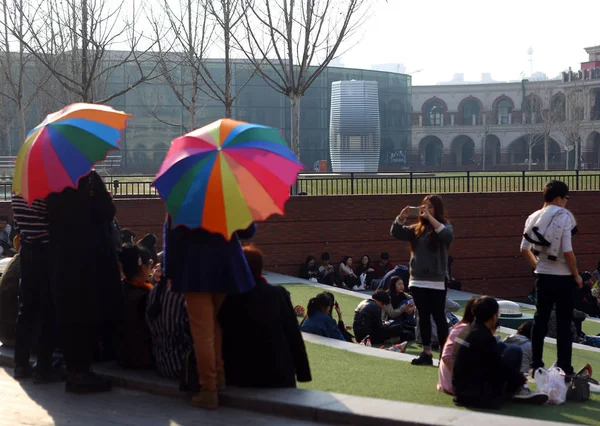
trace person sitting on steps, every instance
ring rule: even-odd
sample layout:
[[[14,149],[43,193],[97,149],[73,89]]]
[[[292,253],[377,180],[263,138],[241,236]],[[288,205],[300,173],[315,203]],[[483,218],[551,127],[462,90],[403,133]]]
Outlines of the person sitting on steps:
[[[339,275],[341,280],[341,284],[344,288],[356,290],[365,290],[365,288],[361,286],[360,281],[358,277],[354,271],[352,267],[353,261],[351,256],[345,256],[339,266]]]

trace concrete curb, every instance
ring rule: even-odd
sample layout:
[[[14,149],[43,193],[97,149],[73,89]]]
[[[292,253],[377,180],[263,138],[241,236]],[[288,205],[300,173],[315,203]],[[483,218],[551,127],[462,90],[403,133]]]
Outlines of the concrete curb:
[[[557,426],[564,423],[550,422],[450,408],[445,408],[373,398],[369,398],[326,392],[296,389],[230,389],[221,395],[221,403],[225,406],[255,412],[321,423],[341,425],[368,426],[375,424],[382,426],[469,426],[484,424],[491,426]],[[178,383],[159,376],[153,372],[121,369],[112,363],[94,365],[94,371],[103,376],[111,378],[115,386],[156,395],[179,398],[185,398],[185,394],[178,391]],[[0,346],[0,366],[13,367],[13,349]]]

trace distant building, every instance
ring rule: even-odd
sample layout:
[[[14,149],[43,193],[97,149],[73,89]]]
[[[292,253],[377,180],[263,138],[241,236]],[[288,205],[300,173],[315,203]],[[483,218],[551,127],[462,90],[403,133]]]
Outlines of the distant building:
[[[400,64],[389,63],[387,64],[375,64],[371,66],[371,69],[374,70],[387,72],[404,74],[406,73],[406,69],[404,65]]]
[[[577,157],[585,168],[600,169],[600,46],[585,49],[589,55],[589,61],[581,64],[581,71],[564,72],[561,80],[529,81],[505,83],[483,82],[464,82],[464,74],[456,74],[452,81],[440,85],[428,86],[412,86],[412,143],[408,153],[408,163],[412,169],[481,170],[485,150],[485,169],[526,169],[530,162],[538,169],[543,167],[544,155],[544,143],[534,144],[530,159],[527,136],[536,130],[536,115],[545,114],[550,110],[563,112],[555,115],[568,120],[574,116],[574,108],[579,108],[583,119],[580,123],[580,152],[575,155],[573,144],[567,140],[559,122],[554,128],[549,139],[548,150],[549,166],[556,169],[572,168]],[[567,105],[566,95],[573,99],[572,93],[577,93],[578,105]],[[481,80],[491,80],[490,74],[484,74]]]

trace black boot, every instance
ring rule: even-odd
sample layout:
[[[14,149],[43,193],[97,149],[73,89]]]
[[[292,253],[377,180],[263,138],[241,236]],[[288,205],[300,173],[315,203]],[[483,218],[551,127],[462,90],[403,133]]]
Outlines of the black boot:
[[[425,352],[422,352],[419,356],[419,357],[414,359],[411,361],[412,365],[425,365],[432,366],[433,364],[433,359],[432,354],[429,354]]]

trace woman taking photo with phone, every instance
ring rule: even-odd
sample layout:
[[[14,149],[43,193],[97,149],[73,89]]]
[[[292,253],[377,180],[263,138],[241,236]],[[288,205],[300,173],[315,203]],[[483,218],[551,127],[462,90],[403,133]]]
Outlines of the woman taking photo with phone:
[[[431,350],[431,316],[436,323],[441,352],[448,335],[448,328],[445,312],[445,304],[446,294],[445,281],[447,270],[448,252],[454,236],[452,227],[445,218],[444,206],[441,197],[437,195],[428,195],[423,200],[418,212],[418,222],[409,226],[405,225],[406,221],[416,209],[407,206],[398,215],[391,228],[391,235],[398,240],[409,242],[411,251],[409,287],[412,293],[416,307],[419,312],[419,324],[422,335],[423,351],[419,356],[412,361],[412,365],[433,365]]]

